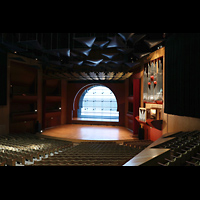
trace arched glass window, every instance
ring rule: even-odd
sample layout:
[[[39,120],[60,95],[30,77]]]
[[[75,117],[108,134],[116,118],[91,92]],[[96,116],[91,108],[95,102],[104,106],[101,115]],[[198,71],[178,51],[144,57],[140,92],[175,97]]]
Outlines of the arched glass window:
[[[96,121],[101,121],[118,122],[119,120],[119,113],[117,110],[117,101],[115,96],[112,91],[108,88],[104,86],[100,85],[95,85],[85,90],[80,98],[79,105],[78,114],[78,118],[81,118],[81,120]]]

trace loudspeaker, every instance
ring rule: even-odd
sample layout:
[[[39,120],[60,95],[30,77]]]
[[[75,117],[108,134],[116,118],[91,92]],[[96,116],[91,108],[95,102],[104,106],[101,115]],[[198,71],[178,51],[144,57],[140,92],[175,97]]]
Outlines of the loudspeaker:
[[[145,129],[141,128],[141,125],[138,130],[138,136],[139,140],[144,140],[144,130]]]

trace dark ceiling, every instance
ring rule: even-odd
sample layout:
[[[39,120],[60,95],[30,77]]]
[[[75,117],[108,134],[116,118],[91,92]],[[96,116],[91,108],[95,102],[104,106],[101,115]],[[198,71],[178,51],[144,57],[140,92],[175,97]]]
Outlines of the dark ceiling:
[[[133,68],[137,65],[138,60],[144,56],[154,51],[164,45],[166,37],[170,34],[162,33],[1,33],[0,51],[5,52],[9,52],[31,58],[36,60],[42,64],[46,79],[47,78],[53,78],[66,79],[70,81],[89,81],[93,80],[98,81],[124,80],[130,76],[133,72]],[[22,61],[21,57],[17,58]]]

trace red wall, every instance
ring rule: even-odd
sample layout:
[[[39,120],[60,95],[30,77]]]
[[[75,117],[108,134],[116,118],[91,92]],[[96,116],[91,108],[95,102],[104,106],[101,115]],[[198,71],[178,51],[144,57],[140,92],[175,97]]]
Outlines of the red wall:
[[[119,117],[119,122],[116,124],[120,126],[125,126],[125,83],[104,83],[101,85],[103,85],[107,87],[112,90],[116,97],[118,105]],[[73,105],[74,100],[76,95],[79,91],[82,88],[88,85],[88,83],[68,83],[67,92],[68,96],[67,115],[67,123],[72,123],[72,119]],[[77,108],[78,107],[74,108],[77,109]]]
[[[137,115],[138,117],[139,112],[140,102],[140,79],[133,79],[133,131],[134,135],[137,135],[138,133],[139,124],[135,118]]]

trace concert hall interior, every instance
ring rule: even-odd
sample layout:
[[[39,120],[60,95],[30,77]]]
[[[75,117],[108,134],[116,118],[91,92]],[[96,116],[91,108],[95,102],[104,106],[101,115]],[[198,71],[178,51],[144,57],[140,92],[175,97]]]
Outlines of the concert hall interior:
[[[137,32],[135,33],[0,33],[0,166],[200,166],[200,86],[199,82],[200,68],[200,33],[145,33]]]

